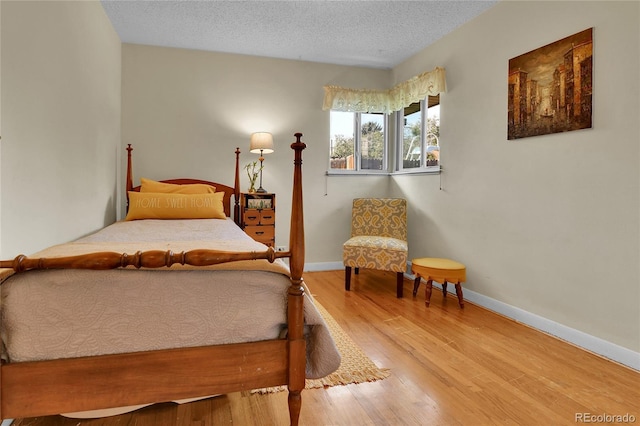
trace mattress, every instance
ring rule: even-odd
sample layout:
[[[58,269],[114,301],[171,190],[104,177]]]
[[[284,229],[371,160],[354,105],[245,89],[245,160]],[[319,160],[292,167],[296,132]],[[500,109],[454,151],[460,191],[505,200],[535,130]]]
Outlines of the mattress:
[[[3,357],[10,363],[119,353],[267,340],[281,337],[286,331],[287,290],[290,284],[287,265],[278,258],[273,264],[265,260],[240,261],[200,268],[179,265],[157,269],[136,269],[131,267],[104,271],[74,270],[39,270],[13,274],[4,281],[1,288],[1,320],[0,331],[4,347]],[[206,248],[233,251],[264,251],[267,247],[251,239],[232,220],[208,219],[185,220],[149,220],[118,222],[84,238],[47,249],[29,257],[56,257],[103,251],[133,254],[139,250],[170,250],[177,252]],[[307,378],[323,377],[339,367],[340,357],[324,320],[307,291],[304,307],[307,348]]]

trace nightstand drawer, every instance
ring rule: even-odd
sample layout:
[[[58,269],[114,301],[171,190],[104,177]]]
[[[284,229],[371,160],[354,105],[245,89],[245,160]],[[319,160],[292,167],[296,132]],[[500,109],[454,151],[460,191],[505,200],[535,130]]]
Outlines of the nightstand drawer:
[[[244,225],[247,226],[252,225],[256,225],[260,224],[260,210],[256,209],[246,209],[244,213]]]
[[[275,235],[275,227],[271,226],[246,226],[244,230],[246,233],[254,239],[261,242],[270,241],[274,239]]]
[[[260,224],[263,225],[274,225],[275,223],[275,211],[272,209],[262,209],[260,213]]]

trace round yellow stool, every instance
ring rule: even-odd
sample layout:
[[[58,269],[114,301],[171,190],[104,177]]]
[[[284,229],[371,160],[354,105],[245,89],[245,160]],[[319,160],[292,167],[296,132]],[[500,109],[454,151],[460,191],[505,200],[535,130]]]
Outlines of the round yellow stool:
[[[447,293],[447,282],[455,284],[456,292],[460,307],[464,309],[463,295],[461,285],[462,282],[466,281],[466,268],[464,264],[452,260],[440,258],[418,258],[412,260],[411,271],[415,276],[413,296],[416,296],[422,278],[426,279],[426,299],[425,303],[428,308],[432,290],[432,281],[442,282],[443,296],[446,297]]]

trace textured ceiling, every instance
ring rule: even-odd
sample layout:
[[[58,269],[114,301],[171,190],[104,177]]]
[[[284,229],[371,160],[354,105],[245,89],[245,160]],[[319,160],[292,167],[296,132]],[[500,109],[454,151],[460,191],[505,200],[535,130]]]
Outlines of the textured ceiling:
[[[210,0],[206,1],[184,0],[179,1],[115,0],[102,0],[103,6],[122,42],[159,46],[193,49],[375,68],[392,68],[494,5],[498,1],[445,1],[429,0],[407,1],[322,1],[318,0],[296,1],[232,1]]]

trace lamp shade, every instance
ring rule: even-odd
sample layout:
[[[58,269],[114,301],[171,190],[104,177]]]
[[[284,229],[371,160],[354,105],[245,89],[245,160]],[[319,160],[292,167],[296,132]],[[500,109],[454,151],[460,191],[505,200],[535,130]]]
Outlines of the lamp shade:
[[[250,143],[250,152],[253,153],[264,154],[268,154],[274,152],[273,145],[273,137],[271,133],[265,132],[258,132],[251,134]]]

